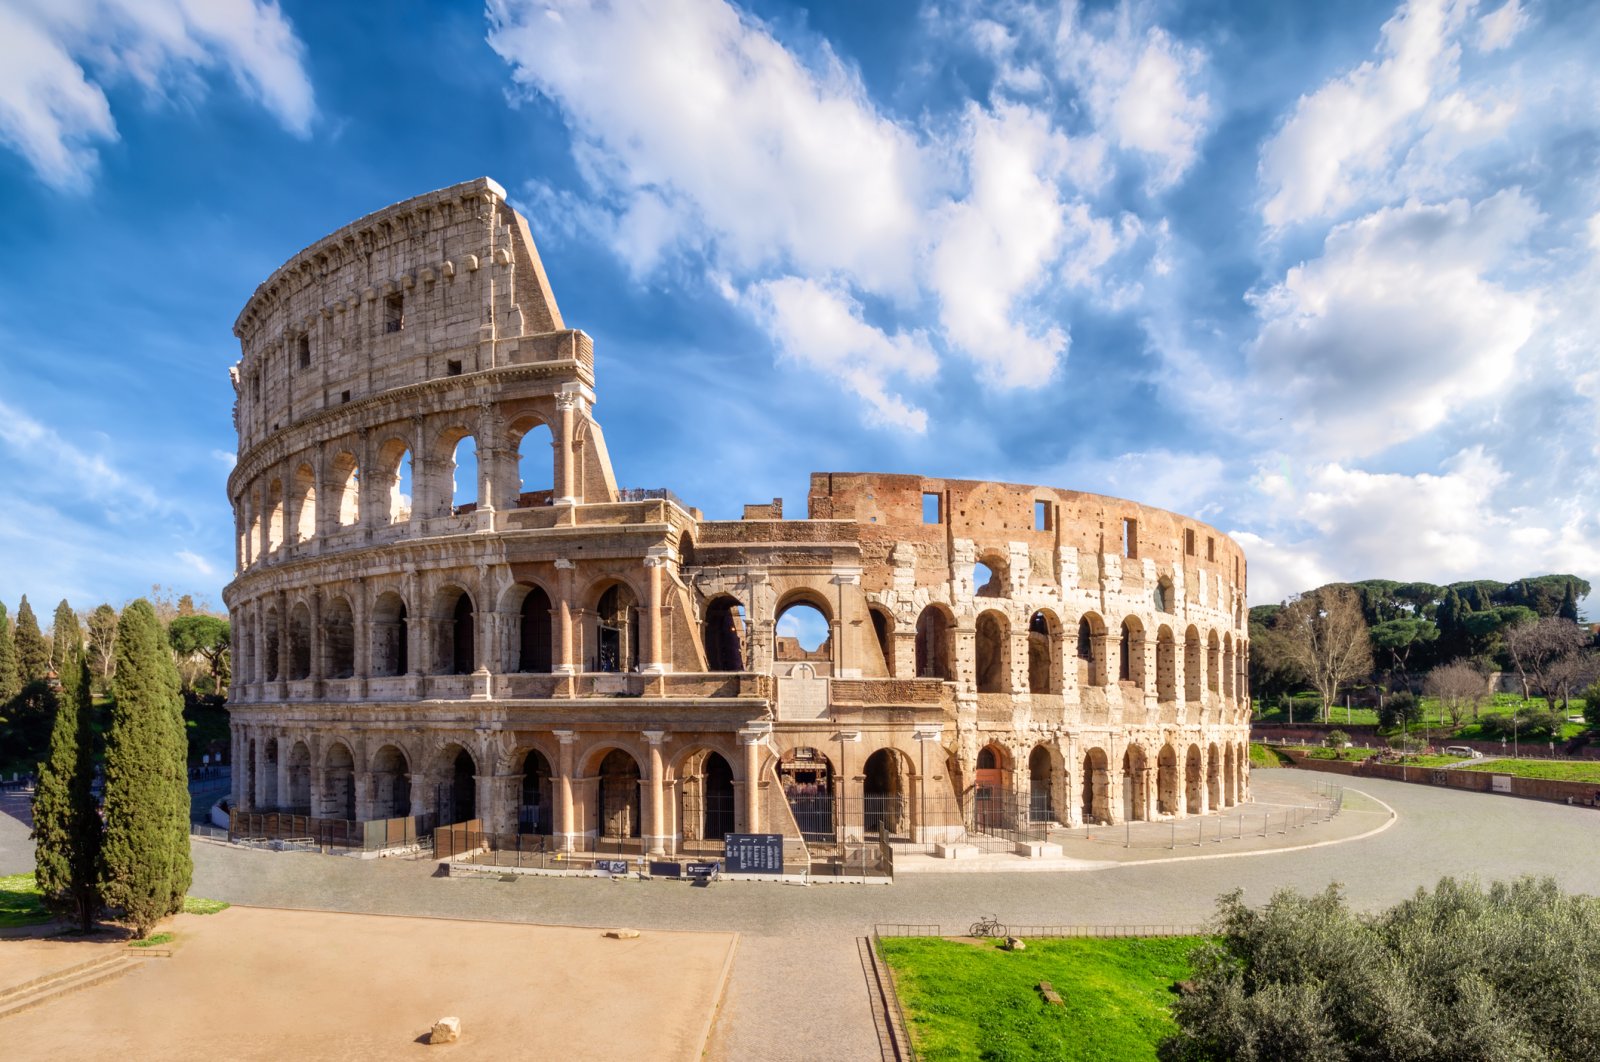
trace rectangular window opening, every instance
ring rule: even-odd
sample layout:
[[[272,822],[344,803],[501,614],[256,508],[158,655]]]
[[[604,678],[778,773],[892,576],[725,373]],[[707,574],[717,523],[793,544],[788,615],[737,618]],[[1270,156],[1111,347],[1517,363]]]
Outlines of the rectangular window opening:
[[[462,361],[458,360],[447,360],[447,375],[452,376],[457,376],[462,374]]]
[[[404,295],[398,293],[384,297],[384,330],[385,334],[399,332],[404,326]]]
[[[1215,538],[1208,536],[1207,541],[1207,561],[1214,562],[1216,558],[1215,553]]]
[[[299,368],[305,369],[310,367],[312,359],[309,335],[302,332],[297,338],[296,342]]]
[[[1034,504],[1034,531],[1048,531],[1052,529],[1052,512],[1050,504],[1046,501],[1036,500]]]
[[[341,403],[348,403],[351,399],[351,391],[347,390],[341,391]]]
[[[1196,552],[1195,533],[1192,529],[1185,529],[1184,535],[1185,549],[1185,554],[1189,556],[1194,556]]]
[[[1137,521],[1126,517],[1122,522],[1122,556],[1131,559],[1137,559]]]
[[[941,524],[941,497],[939,493],[933,492],[925,492],[922,496],[922,523],[927,524]]]

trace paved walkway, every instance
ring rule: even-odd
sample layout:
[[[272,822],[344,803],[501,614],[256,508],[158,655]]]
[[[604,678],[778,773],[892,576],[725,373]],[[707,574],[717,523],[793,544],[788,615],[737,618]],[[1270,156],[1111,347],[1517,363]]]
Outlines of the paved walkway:
[[[874,1058],[878,1048],[853,939],[881,922],[937,923],[956,931],[984,912],[1016,924],[1195,924],[1211,916],[1217,895],[1242,886],[1249,902],[1262,902],[1279,887],[1315,892],[1338,880],[1355,906],[1368,909],[1391,905],[1445,875],[1502,878],[1523,874],[1552,875],[1566,889],[1600,895],[1600,813],[1587,809],[1373,779],[1351,779],[1346,806],[1380,820],[1376,800],[1397,810],[1399,819],[1387,830],[1343,843],[1237,858],[1139,860],[1081,873],[904,874],[888,887],[812,886],[723,882],[705,890],[681,883],[567,878],[520,878],[514,882],[435,878],[436,863],[399,860],[367,861],[196,844],[194,894],[247,903],[330,910],[439,915],[551,924],[738,931],[742,938],[711,1058]],[[1282,769],[1253,776],[1256,797],[1290,783],[1315,791],[1328,776]],[[9,827],[0,816],[0,872],[17,862]],[[1294,841],[1316,840],[1315,826],[1307,826]],[[1373,799],[1363,809],[1356,791]],[[1192,856],[1180,848],[1167,855]]]

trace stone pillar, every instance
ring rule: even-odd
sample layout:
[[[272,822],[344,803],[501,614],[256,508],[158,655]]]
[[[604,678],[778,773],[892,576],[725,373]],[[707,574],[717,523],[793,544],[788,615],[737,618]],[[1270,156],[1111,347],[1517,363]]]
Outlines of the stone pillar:
[[[310,677],[313,681],[313,696],[320,698],[323,694],[323,682],[327,674],[326,648],[322,618],[322,604],[323,596],[320,588],[313,588],[310,593],[310,650],[311,658]]]
[[[761,744],[769,732],[769,727],[764,726],[739,731],[739,739],[743,747],[744,759],[744,781],[743,796],[745,833],[761,833],[760,796],[760,756]]]
[[[230,773],[230,806],[239,807],[242,801],[243,758],[241,754],[242,726],[233,723],[230,727],[230,753],[229,757]]]
[[[644,840],[650,855],[661,856],[666,854],[666,839],[664,833],[664,772],[661,746],[665,736],[664,731],[644,731],[643,736],[649,744],[649,787],[650,805],[648,822],[649,830]]]
[[[558,599],[556,603],[556,641],[553,668],[554,673],[566,675],[577,674],[580,670],[573,618],[573,595],[575,591],[575,565],[571,560],[562,558],[555,561],[558,578]]]
[[[667,562],[665,547],[652,547],[645,559],[647,586],[646,621],[647,632],[641,671],[650,674],[662,674],[671,671],[671,664],[663,659],[663,616],[662,568]]]
[[[364,577],[356,577],[354,584],[352,613],[355,692],[356,698],[364,700],[367,695],[367,681],[371,674],[371,662],[373,637],[368,614],[368,595]]]
[[[287,698],[288,677],[291,669],[291,650],[292,640],[290,634],[292,625],[287,604],[287,593],[281,590],[276,593],[276,606],[279,619],[278,662],[277,673],[278,677],[276,695],[279,700]]]
[[[253,791],[250,802],[253,809],[265,810],[268,804],[266,797],[267,790],[266,773],[267,764],[266,751],[266,735],[256,734],[252,743],[253,761]]]
[[[554,441],[556,456],[555,496],[551,504],[562,505],[577,505],[574,459],[576,423],[578,406],[582,399],[580,392],[564,390],[556,395],[558,423]]]
[[[324,447],[319,443],[314,451],[313,482],[315,493],[314,538],[317,543],[316,550],[320,552],[327,537],[336,527],[336,507],[329,504],[326,492],[326,479]],[[327,359],[323,357],[322,361],[325,365]]]
[[[562,850],[571,851],[577,848],[577,833],[575,821],[572,787],[575,732],[568,730],[553,731],[559,742],[558,761],[556,767],[556,784],[557,820],[554,824],[554,833]]]

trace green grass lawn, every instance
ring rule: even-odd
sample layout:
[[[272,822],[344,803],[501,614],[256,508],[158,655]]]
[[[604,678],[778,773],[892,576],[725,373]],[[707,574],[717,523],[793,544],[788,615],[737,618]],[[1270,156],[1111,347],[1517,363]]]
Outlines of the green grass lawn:
[[[893,969],[919,1058],[931,1061],[973,1059],[993,1062],[1155,1059],[1158,1042],[1177,1030],[1168,1012],[1172,983],[1189,975],[1188,954],[1202,939],[1194,937],[1029,940],[1025,951],[1005,952],[991,942],[977,944],[933,938],[887,938],[881,941],[883,957]],[[1045,1003],[1036,988],[1040,981],[1049,981],[1064,1000],[1063,1007]]]
[[[1463,758],[1459,756],[1439,754],[1413,754],[1399,757],[1397,763],[1407,766],[1432,767],[1441,767],[1463,762]]]
[[[1272,768],[1290,766],[1291,761],[1274,748],[1253,742],[1249,747],[1250,765],[1254,768]]]
[[[1467,770],[1512,775],[1526,778],[1600,783],[1600,762],[1583,762],[1509,759],[1476,762],[1461,768]]]
[[[1359,761],[1379,754],[1383,749],[1357,746],[1350,748],[1336,749],[1325,747],[1309,747],[1305,749],[1307,758],[1318,759]]]
[[[33,872],[0,877],[0,928],[9,928],[39,924],[49,921],[52,916],[44,907]]]

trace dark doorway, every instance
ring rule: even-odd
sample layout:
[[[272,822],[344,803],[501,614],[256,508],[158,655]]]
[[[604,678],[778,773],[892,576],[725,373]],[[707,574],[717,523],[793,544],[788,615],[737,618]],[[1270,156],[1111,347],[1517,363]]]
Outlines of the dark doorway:
[[[833,808],[834,804],[833,783],[830,761],[815,748],[801,747],[786,753],[780,761],[779,771],[786,798],[801,834],[809,841],[826,842],[836,840]]]
[[[553,826],[552,773],[548,759],[538,750],[529,750],[524,762],[521,801],[518,812],[518,832],[547,836],[551,835]]]
[[[743,605],[731,597],[724,596],[715,599],[707,609],[703,638],[708,670],[715,672],[738,672],[744,670],[744,640],[745,632]]]
[[[713,752],[707,755],[704,767],[703,784],[704,801],[702,837],[709,840],[719,840],[735,830],[734,819],[735,796],[732,771],[730,765],[720,754]]]
[[[893,834],[903,833],[905,813],[905,790],[900,763],[893,750],[879,749],[867,759],[864,769],[863,825],[870,831],[884,829]]]
[[[476,767],[471,755],[463,748],[455,758],[453,767],[450,812],[450,824],[464,822],[476,818]]]
[[[519,670],[528,673],[550,673],[552,669],[552,606],[548,595],[541,587],[534,587],[524,598],[521,607]]]
[[[452,639],[453,649],[452,674],[469,674],[476,670],[474,628],[474,609],[472,600],[466,593],[462,593],[456,601],[452,616]]]
[[[613,748],[601,762],[597,790],[597,817],[601,837],[617,839],[640,836],[640,773],[638,765],[628,753]]]

